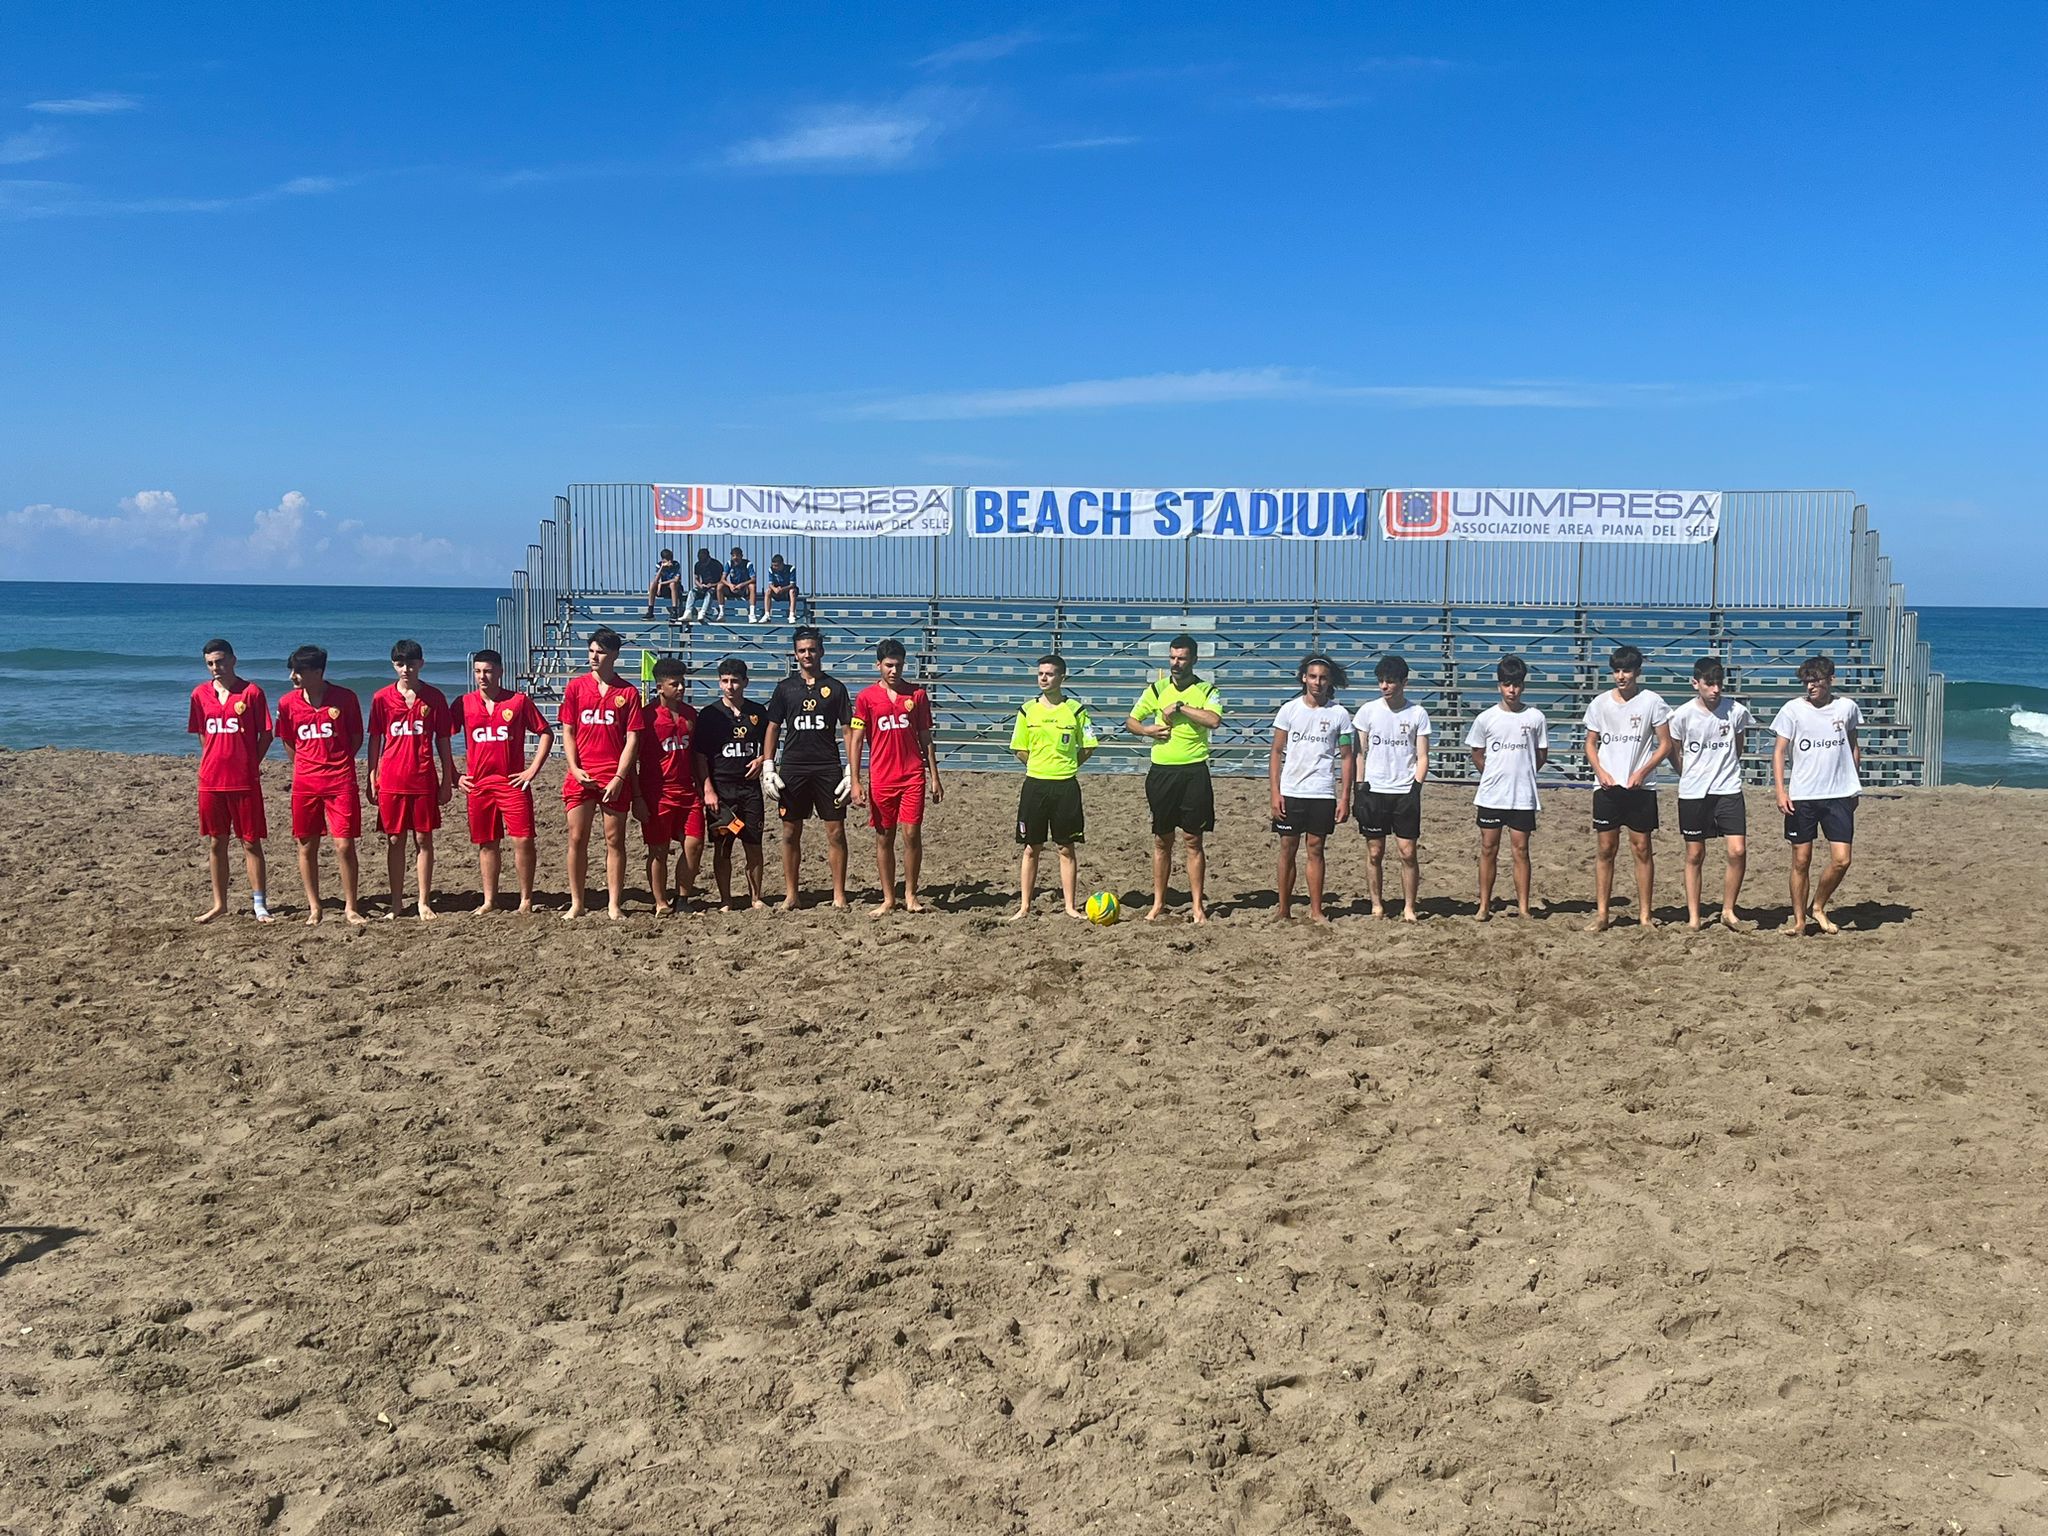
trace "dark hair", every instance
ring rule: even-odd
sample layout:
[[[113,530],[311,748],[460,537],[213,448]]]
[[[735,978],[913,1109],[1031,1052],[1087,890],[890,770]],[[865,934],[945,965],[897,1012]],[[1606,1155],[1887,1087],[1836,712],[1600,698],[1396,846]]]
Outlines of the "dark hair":
[[[1725,681],[1725,669],[1722,661],[1714,657],[1702,657],[1695,662],[1692,669],[1693,679],[1720,686]]]
[[[1832,679],[1836,670],[1834,660],[1829,655],[1821,654],[1807,658],[1799,667],[1799,676],[1802,682],[1824,679]]]
[[[1307,671],[1312,666],[1320,664],[1330,669],[1333,687],[1340,690],[1348,685],[1348,675],[1343,667],[1332,658],[1322,653],[1312,653],[1304,658],[1297,669],[1297,682],[1305,685]]]
[[[739,546],[734,546],[731,551],[732,555],[744,558],[744,548]]]
[[[1640,671],[1644,662],[1644,655],[1638,647],[1628,644],[1622,644],[1611,652],[1609,664],[1611,670],[1623,670]]]
[[[900,640],[888,638],[878,642],[876,649],[877,662],[888,659],[906,660],[907,656],[906,649]]]
[[[1062,656],[1056,653],[1047,653],[1038,658],[1036,666],[1052,665],[1063,677],[1068,670],[1066,662]]]
[[[736,656],[727,656],[720,661],[717,669],[719,677],[736,676],[744,681],[749,675],[749,670],[744,660]]]
[[[672,549],[664,547],[660,551],[660,558],[664,560],[671,560],[675,557]]]
[[[771,565],[779,563],[786,565],[787,563],[781,553],[776,553],[771,556]]]
[[[699,558],[712,558],[711,551],[708,546],[700,546]]]
[[[1374,673],[1377,680],[1384,682],[1389,681],[1405,683],[1409,676],[1410,670],[1409,665],[1402,656],[1395,654],[1386,654],[1381,657],[1375,666]]]
[[[680,657],[663,657],[655,662],[651,674],[657,681],[667,678],[684,679],[687,672],[685,663]]]
[[[616,654],[622,649],[623,639],[619,633],[607,626],[601,626],[590,633],[588,641],[606,653]]]
[[[495,649],[485,648],[472,653],[471,660],[473,665],[477,663],[487,663],[503,669],[503,659],[500,653]]]
[[[1527,664],[1519,655],[1509,654],[1502,657],[1496,668],[1496,678],[1499,683],[1513,685],[1525,682],[1529,671]]]
[[[217,653],[224,653],[231,657],[235,655],[234,648],[227,639],[216,637],[207,641],[202,647],[201,657]]]
[[[1199,655],[1199,648],[1197,642],[1192,635],[1182,632],[1174,637],[1169,643],[1169,650],[1182,649],[1194,654]]]
[[[294,672],[314,671],[324,673],[328,662],[328,653],[324,648],[309,644],[295,649],[287,660],[288,670]]]
[[[410,639],[401,639],[393,643],[391,650],[391,660],[395,663],[411,662],[416,663],[424,663],[424,650],[418,641]]]
[[[822,656],[824,649],[824,638],[820,629],[815,626],[805,625],[795,629],[792,635],[792,648],[807,640],[817,641]]]

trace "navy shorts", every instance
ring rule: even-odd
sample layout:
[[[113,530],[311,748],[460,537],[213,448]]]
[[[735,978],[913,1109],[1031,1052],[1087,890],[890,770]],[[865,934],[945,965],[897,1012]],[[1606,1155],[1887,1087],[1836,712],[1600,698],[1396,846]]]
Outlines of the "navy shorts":
[[[1812,844],[1819,835],[1830,843],[1853,844],[1854,822],[1858,796],[1836,798],[1793,802],[1793,812],[1784,819],[1786,842],[1795,845]]]

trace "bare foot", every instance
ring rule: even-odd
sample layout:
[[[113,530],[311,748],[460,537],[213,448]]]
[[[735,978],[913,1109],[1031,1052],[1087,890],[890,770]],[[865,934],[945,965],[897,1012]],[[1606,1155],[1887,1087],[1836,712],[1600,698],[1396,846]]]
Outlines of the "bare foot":
[[[1658,921],[1652,914],[1645,912],[1638,920],[1638,927],[1645,929],[1651,929],[1658,926]]]
[[[563,914],[563,921],[573,921],[582,918],[585,914],[585,909],[581,903],[573,903],[568,911]]]
[[[1701,917],[1696,913],[1689,916],[1687,927],[1693,931],[1700,931],[1703,925]]]
[[[205,924],[210,923],[224,914],[228,910],[225,904],[216,904],[205,912],[199,915],[195,920],[199,924]]]
[[[438,919],[440,914],[423,901],[418,906],[417,917],[422,921],[433,921]]]
[[[880,917],[898,909],[893,900],[885,900],[871,908],[869,913],[870,917]]]
[[[1492,920],[1493,915],[1490,905],[1481,907],[1475,914],[1475,920],[1479,922],[1487,922]]]
[[[516,910],[519,915],[531,915],[534,910],[533,901],[529,898],[521,900]]]
[[[1743,931],[1743,925],[1741,921],[1732,911],[1723,910],[1719,920],[1721,925],[1730,931]]]
[[[751,910],[760,911],[765,911],[769,909],[769,903],[764,899],[759,897],[751,898]]]
[[[1795,915],[1788,923],[1784,930],[1789,936],[1802,937],[1806,934],[1806,920],[1804,916]]]
[[[1585,925],[1584,931],[1588,933],[1600,933],[1606,931],[1610,925],[1610,920],[1607,914],[1601,913]]]
[[[1330,920],[1321,910],[1311,909],[1309,916],[1309,922],[1316,924],[1327,924]]]
[[[1418,921],[1418,915],[1416,911],[1413,907],[1406,907],[1403,912],[1402,921],[1408,923],[1414,923]]]
[[[1161,920],[1165,914],[1163,903],[1156,905],[1145,914],[1145,922],[1155,922]]]
[[[387,922],[395,920],[398,914],[396,909],[388,908],[378,915],[378,920]]]
[[[1821,932],[1832,935],[1840,932],[1840,928],[1828,915],[1825,908],[1816,905],[1811,910],[1811,918]]]
[[[1031,915],[1031,910],[1029,906],[1023,906],[1006,920],[1013,923],[1025,919]]]
[[[1525,920],[1532,920],[1534,915],[1530,908],[1526,906],[1518,906],[1515,915],[1519,918]]]
[[[1370,909],[1368,916],[1373,919],[1384,919],[1386,915],[1385,907],[1381,904],[1373,904]]]
[[[842,912],[847,912],[851,910],[851,905],[848,899],[842,896],[834,898],[832,905],[835,910]]]
[[[912,913],[922,913],[931,910],[929,906],[921,901],[914,895],[907,895],[903,903],[903,910]]]
[[[797,896],[792,895],[785,898],[777,910],[788,913],[799,910]],[[765,903],[757,903],[757,905],[765,905]]]
[[[609,905],[607,914],[610,921],[616,922],[623,921],[626,915],[619,905]]]
[[[346,922],[352,926],[368,926],[368,919],[360,910],[352,909],[346,909],[344,915]]]
[[[495,916],[497,912],[496,897],[491,897],[483,900],[472,915],[479,917]]]
[[[1205,908],[1199,906],[1193,909],[1191,920],[1196,925],[1205,925],[1208,921],[1207,913]]]
[[[316,903],[312,907],[305,921],[305,926],[319,926],[323,919],[323,913],[321,907]]]
[[[1280,907],[1275,914],[1275,920],[1279,922],[1286,922],[1291,921],[1293,915],[1290,907]]]
[[[1086,914],[1082,909],[1072,906],[1065,907],[1065,914],[1071,918],[1079,920],[1086,921]]]

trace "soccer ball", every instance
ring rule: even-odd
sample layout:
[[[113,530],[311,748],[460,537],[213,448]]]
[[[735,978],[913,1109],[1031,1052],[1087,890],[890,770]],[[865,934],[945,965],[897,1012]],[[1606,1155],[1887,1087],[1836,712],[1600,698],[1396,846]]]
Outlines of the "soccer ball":
[[[1116,895],[1108,891],[1098,891],[1088,898],[1084,909],[1087,920],[1099,926],[1110,926],[1118,921],[1120,914],[1120,904]]]

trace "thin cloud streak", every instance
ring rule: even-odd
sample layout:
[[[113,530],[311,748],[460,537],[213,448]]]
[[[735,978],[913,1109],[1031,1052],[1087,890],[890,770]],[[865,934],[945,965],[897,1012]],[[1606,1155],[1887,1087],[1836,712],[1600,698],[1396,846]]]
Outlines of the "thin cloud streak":
[[[1602,409],[1720,402],[1761,392],[1764,386],[1749,384],[1688,385],[1673,383],[1584,384],[1567,381],[1510,381],[1469,384],[1344,385],[1326,382],[1296,370],[1276,366],[1098,379],[1023,388],[913,394],[863,402],[835,413],[856,419],[914,422],[969,420],[1165,406],[1195,406],[1266,400],[1358,402],[1409,408],[1459,408]]]
[[[728,169],[744,171],[884,171],[908,164],[967,113],[971,99],[960,93],[935,89],[892,104],[868,106],[849,104],[816,108],[793,119],[779,132],[743,141],[726,149],[717,162]]]
[[[103,217],[144,214],[212,213],[282,201],[327,195],[362,181],[363,177],[302,176],[250,193],[205,197],[173,196],[130,198],[101,197],[76,184],[41,180],[0,180],[0,219],[24,220],[73,217]]]
[[[1362,96],[1333,94],[1314,92],[1280,92],[1260,95],[1253,98],[1253,105],[1273,110],[1296,112],[1317,112],[1337,110],[1361,104],[1367,99]]]
[[[48,158],[60,152],[65,146],[64,137],[48,124],[38,124],[28,129],[0,138],[0,165],[26,164]]]
[[[1051,142],[1040,147],[1047,151],[1076,151],[1105,148],[1126,147],[1145,142],[1141,137],[1134,135],[1101,135]]]
[[[102,115],[137,110],[141,105],[140,98],[124,93],[107,91],[94,93],[80,97],[49,99],[28,103],[26,110],[53,115]]]
[[[914,61],[915,67],[927,70],[943,70],[961,65],[990,62],[1012,55],[1040,41],[1042,35],[1027,29],[962,42],[937,50]]]

